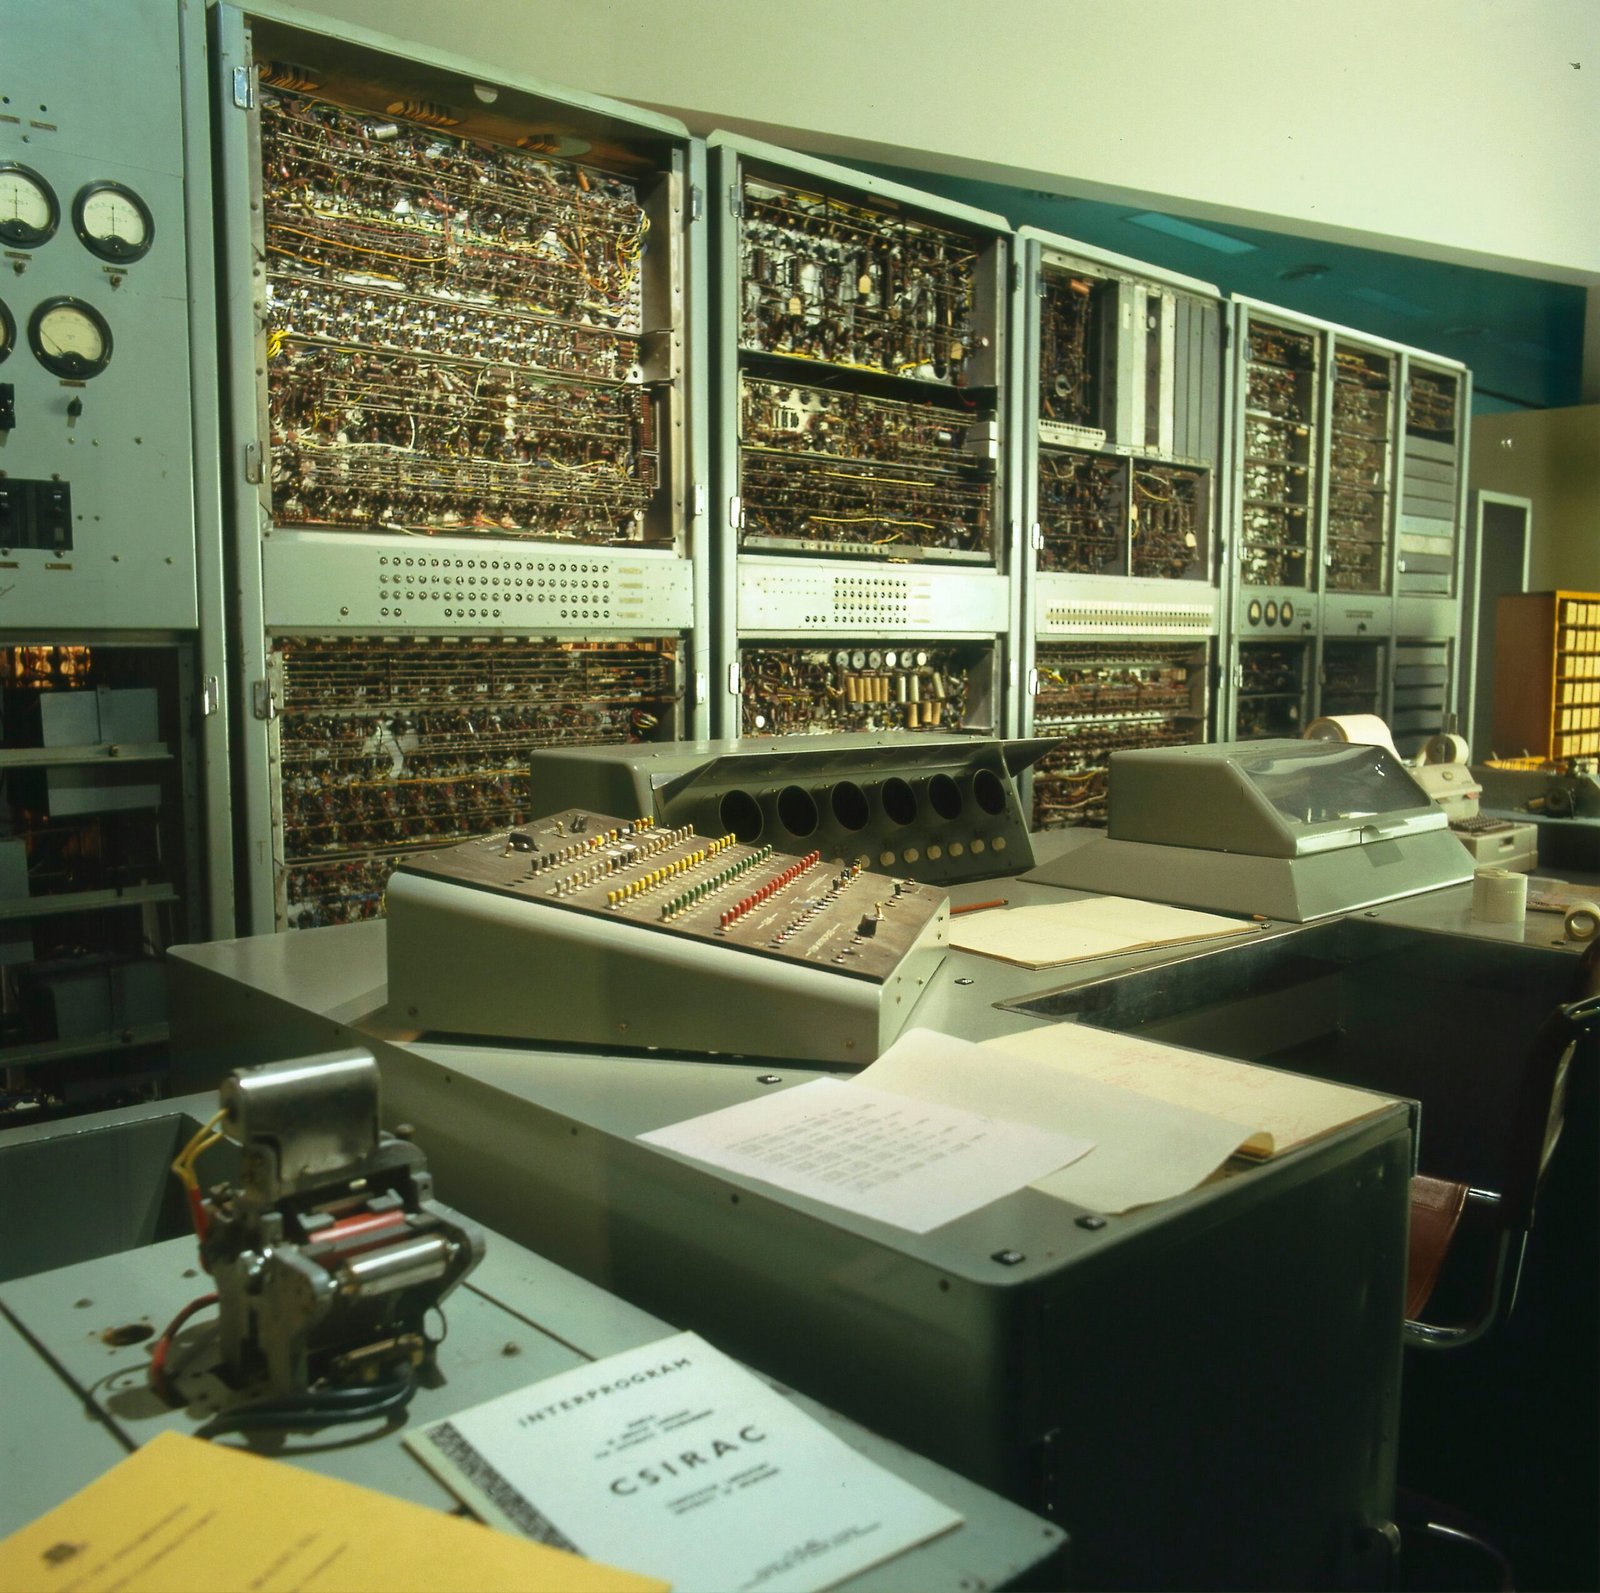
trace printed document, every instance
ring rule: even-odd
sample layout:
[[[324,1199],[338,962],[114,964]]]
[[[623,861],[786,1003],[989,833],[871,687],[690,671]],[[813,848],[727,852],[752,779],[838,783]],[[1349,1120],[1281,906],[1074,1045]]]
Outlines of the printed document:
[[[678,1593],[798,1593],[823,1589],[960,1524],[961,1515],[864,1457],[756,1376],[690,1332],[565,1372],[437,1423],[406,1439],[408,1446],[475,1512],[494,1525],[670,1579]]]
[[[644,1142],[915,1233],[927,1232],[994,1201],[1083,1156],[1091,1147],[1088,1139],[852,1082],[819,1079],[638,1136]]]
[[[165,1431],[67,1501],[0,1543],[0,1587],[20,1593],[166,1593],[197,1589],[209,1593],[369,1593],[375,1589],[422,1589],[435,1593],[666,1593],[666,1582],[618,1570],[291,1464]]]

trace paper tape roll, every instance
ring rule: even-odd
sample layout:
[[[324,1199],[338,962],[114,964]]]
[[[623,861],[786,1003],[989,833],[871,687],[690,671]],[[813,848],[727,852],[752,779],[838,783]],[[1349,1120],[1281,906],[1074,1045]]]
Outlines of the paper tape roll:
[[[1458,734],[1439,734],[1430,738],[1423,748],[1423,759],[1426,764],[1464,764],[1469,761],[1470,751],[1467,741]]]
[[[1572,904],[1565,913],[1564,928],[1568,938],[1581,942],[1593,940],[1600,932],[1600,905],[1587,901]]]
[[[1491,923],[1519,923],[1523,921],[1526,909],[1528,880],[1525,874],[1494,867],[1481,867],[1475,870],[1473,881],[1472,915],[1475,920]]]
[[[1399,755],[1388,726],[1380,716],[1368,714],[1322,716],[1310,722],[1304,733],[1304,738],[1379,746],[1385,749],[1398,759]]]

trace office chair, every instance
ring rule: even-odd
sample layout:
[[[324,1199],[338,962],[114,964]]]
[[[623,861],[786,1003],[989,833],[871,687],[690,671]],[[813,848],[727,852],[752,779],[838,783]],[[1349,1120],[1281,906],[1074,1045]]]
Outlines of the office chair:
[[[1569,1070],[1586,1035],[1600,1029],[1600,942],[1591,942],[1578,965],[1571,999],[1555,1008],[1538,1028],[1527,1053],[1510,1131],[1505,1173],[1498,1191],[1419,1174],[1413,1179],[1411,1197],[1412,1222],[1406,1300],[1405,1343],[1429,1350],[1465,1347],[1505,1321],[1514,1306],[1538,1195],[1563,1128]],[[1488,1235],[1490,1258],[1478,1290],[1478,1304],[1466,1321],[1442,1325],[1423,1321],[1422,1314],[1435,1290],[1466,1212],[1479,1216]]]
[[[1569,1000],[1556,1007],[1538,1028],[1528,1050],[1513,1113],[1505,1171],[1498,1191],[1419,1174],[1413,1179],[1404,1343],[1426,1351],[1463,1348],[1505,1323],[1515,1305],[1537,1199],[1563,1128],[1570,1070],[1600,1030],[1600,941],[1594,942],[1579,961]],[[1407,1586],[1462,1586],[1455,1578],[1473,1567],[1481,1585],[1507,1591],[1516,1586],[1510,1559],[1473,1518],[1426,1495],[1402,1487],[1397,1503],[1402,1543],[1414,1545],[1447,1579],[1437,1583],[1417,1582],[1414,1567],[1404,1579]],[[1455,1245],[1458,1230],[1468,1212],[1481,1219],[1474,1240],[1486,1239],[1487,1262],[1469,1291],[1477,1301],[1465,1320],[1441,1325],[1421,1319]]]

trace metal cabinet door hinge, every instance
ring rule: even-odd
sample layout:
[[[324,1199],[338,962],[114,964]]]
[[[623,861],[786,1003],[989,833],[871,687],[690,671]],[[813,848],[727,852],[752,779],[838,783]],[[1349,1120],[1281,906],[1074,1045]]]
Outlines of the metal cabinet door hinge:
[[[252,706],[255,719],[270,722],[279,716],[279,705],[276,693],[269,682],[265,680],[260,680],[253,683],[252,692]]]
[[[741,684],[740,665],[736,662],[728,665],[728,694],[735,696],[739,695]]]
[[[244,470],[245,480],[251,484],[261,484],[263,477],[263,449],[258,440],[244,444]]]
[[[207,675],[202,679],[200,697],[200,709],[202,718],[216,715],[220,707],[220,684],[219,677],[215,675]]]
[[[249,111],[254,105],[254,74],[248,66],[239,66],[232,69],[232,99],[236,108]]]
[[[688,203],[686,211],[688,224],[692,224],[701,220],[704,212],[704,196],[702,188],[697,185],[691,185],[689,190]]]

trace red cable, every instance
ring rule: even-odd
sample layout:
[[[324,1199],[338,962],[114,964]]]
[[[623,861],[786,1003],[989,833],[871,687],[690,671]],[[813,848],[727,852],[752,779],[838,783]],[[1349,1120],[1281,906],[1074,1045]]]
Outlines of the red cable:
[[[212,1292],[192,1300],[180,1310],[157,1341],[152,1351],[148,1372],[148,1381],[153,1391],[170,1407],[175,1407],[180,1403],[167,1378],[166,1363],[173,1338],[190,1317],[200,1310],[217,1303],[218,1295]]]

